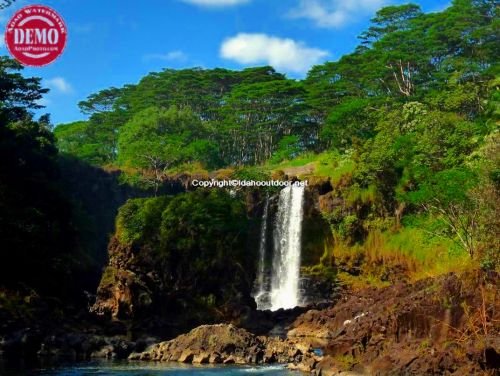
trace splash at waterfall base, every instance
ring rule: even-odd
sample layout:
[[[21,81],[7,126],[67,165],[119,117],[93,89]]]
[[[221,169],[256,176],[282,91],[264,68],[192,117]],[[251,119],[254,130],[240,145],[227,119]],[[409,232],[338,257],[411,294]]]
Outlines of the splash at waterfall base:
[[[248,364],[287,363],[289,368],[296,369],[315,375],[329,376],[338,375],[444,375],[451,374],[459,376],[480,375],[494,375],[500,360],[497,342],[498,330],[493,330],[486,338],[489,344],[483,353],[473,347],[474,333],[470,333],[468,354],[464,357],[457,342],[468,329],[467,314],[458,303],[464,299],[471,304],[471,311],[481,306],[481,296],[475,293],[486,279],[488,283],[483,289],[485,296],[493,295],[498,278],[479,274],[471,276],[466,281],[452,274],[436,278],[428,278],[413,284],[403,283],[385,288],[371,288],[360,291],[344,292],[342,300],[327,308],[306,310],[290,323],[284,339],[277,338],[270,333],[266,336],[255,336],[244,330],[225,325],[203,326],[173,340],[153,345],[144,352],[131,355],[131,359],[144,360],[175,361],[189,363],[235,363]],[[451,297],[450,306],[444,307],[435,295]],[[260,313],[279,317],[279,312],[265,311]],[[459,331],[451,331],[451,325],[455,326]]]
[[[322,221],[318,213],[311,214],[311,192],[306,190],[303,185],[292,185],[283,189],[277,194],[271,197],[267,196],[264,201],[262,213],[259,246],[259,261],[253,296],[259,310],[267,310],[276,311],[282,309],[291,309],[298,306],[305,306],[330,301],[332,286],[320,286],[320,292],[315,285],[315,281],[301,273],[301,266],[304,260],[302,254],[304,239],[304,234],[326,241],[330,236],[324,223],[316,223],[318,219]],[[311,230],[318,232],[318,228],[320,233],[310,234]],[[309,213],[305,221],[305,213]]]

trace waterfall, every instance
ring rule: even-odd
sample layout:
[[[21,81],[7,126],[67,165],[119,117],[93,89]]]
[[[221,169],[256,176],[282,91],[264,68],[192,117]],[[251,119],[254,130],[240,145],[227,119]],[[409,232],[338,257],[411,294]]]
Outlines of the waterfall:
[[[265,282],[265,264],[266,258],[267,236],[268,209],[269,207],[269,197],[266,197],[266,200],[264,208],[262,217],[262,221],[260,233],[259,250],[259,260],[257,280],[256,293],[254,296],[258,309],[266,306],[266,296],[267,294]]]
[[[254,298],[257,304],[257,310],[277,310],[281,308],[287,309],[297,307],[301,300],[299,289],[299,284],[301,253],[301,243],[304,191],[304,187],[294,185],[285,188],[280,192],[277,211],[272,229],[268,224],[269,199],[267,199],[264,207],[260,232],[258,272],[254,287]],[[271,248],[267,241],[269,230],[272,230],[272,254],[268,254],[267,250]],[[272,267],[266,267],[266,261],[272,259]]]
[[[292,308],[298,305],[300,300],[299,291],[299,282],[301,251],[302,219],[303,215],[303,207],[304,187],[300,186],[291,186],[283,189],[280,193],[278,205],[278,209],[273,236],[274,249],[271,279],[270,300],[271,310],[277,310],[281,308]]]

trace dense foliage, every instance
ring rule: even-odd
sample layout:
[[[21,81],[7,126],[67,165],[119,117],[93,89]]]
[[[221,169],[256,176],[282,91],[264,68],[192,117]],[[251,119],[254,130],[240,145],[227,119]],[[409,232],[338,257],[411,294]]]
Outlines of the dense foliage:
[[[69,298],[74,302],[85,304],[83,290],[94,290],[99,280],[102,266],[106,259],[107,242],[112,231],[117,208],[131,195],[136,194],[118,183],[118,176],[103,171],[71,156],[60,157],[48,115],[35,118],[33,111],[41,108],[38,102],[48,90],[41,87],[39,78],[25,78],[21,73],[23,66],[3,56],[0,60],[0,175],[0,236],[1,240],[0,289],[6,288],[30,295],[46,295]]]
[[[37,102],[47,90],[41,88],[39,79],[22,77],[19,72],[22,68],[18,63],[6,58],[0,58],[0,104],[0,236],[2,240],[0,270],[0,285],[14,287],[29,287],[36,286],[43,291],[50,291],[58,284],[71,279],[71,271],[75,269],[76,263],[71,259],[76,252],[74,230],[71,224],[71,207],[58,187],[59,173],[57,162],[57,150],[54,137],[50,130],[47,115],[36,120],[29,110],[39,108]]]
[[[498,36],[498,5],[493,0],[456,0],[442,12],[424,14],[415,4],[384,7],[376,14],[371,25],[360,37],[361,42],[354,52],[334,61],[313,67],[303,81],[289,79],[268,67],[246,69],[238,72],[221,69],[204,69],[166,70],[146,76],[138,84],[104,90],[92,95],[79,106],[90,116],[88,121],[58,126],[55,132],[61,150],[97,164],[118,166],[127,171],[137,173],[157,188],[170,172],[185,169],[187,164],[197,164],[208,170],[231,166],[273,166],[309,153],[327,152],[309,160],[323,165],[323,155],[331,155],[335,170],[325,172],[345,187],[345,198],[359,208],[327,214],[338,237],[354,242],[362,240],[368,233],[366,219],[396,217],[398,225],[403,214],[427,213],[440,220],[443,226],[438,235],[452,239],[472,256],[480,254],[497,259],[498,244],[491,241],[491,232],[499,229],[492,212],[489,216],[479,215],[489,207],[498,208],[498,160],[493,158],[492,145],[498,142],[498,54],[500,47]]]
[[[97,246],[88,239],[99,231],[112,231],[109,220],[101,226],[97,213],[88,226],[90,195],[100,198],[103,208],[100,217],[109,219],[124,199],[112,201],[116,186],[96,194],[92,189],[109,181],[104,176],[94,185],[86,174],[94,174],[84,163],[118,169],[150,185],[157,194],[169,174],[198,166],[206,171],[219,169],[220,175],[230,176],[234,167],[246,167],[237,171],[240,176],[264,176],[286,165],[315,164],[314,174],[330,177],[345,205],[325,214],[337,239],[351,245],[365,241],[374,227],[385,230],[393,225],[416,227],[427,221],[433,225],[425,230],[456,243],[460,249],[491,269],[499,265],[498,211],[500,183],[498,115],[500,95],[498,73],[499,27],[498,6],[494,0],[455,0],[445,11],[425,14],[415,4],[392,6],[379,10],[355,51],[336,60],[313,67],[303,80],[291,80],[270,67],[248,68],[237,72],[225,69],[168,69],[147,75],[139,83],[100,91],[78,104],[89,120],[57,126],[52,134],[48,115],[35,120],[33,114],[45,92],[37,78],[25,78],[19,73],[21,66],[7,58],[0,58],[0,235],[1,239],[0,285],[40,286],[50,291],[52,281],[62,287],[72,285],[59,282],[73,277],[88,257],[104,260],[97,253],[109,234],[100,233]],[[162,255],[177,285],[191,284],[211,295],[219,282],[209,270],[227,271],[222,263],[246,258],[232,242],[245,212],[222,193],[198,193],[158,201],[131,201],[121,210],[117,230],[125,243],[157,239],[154,248]],[[61,182],[59,164],[73,182]],[[77,171],[84,171],[85,184],[78,184]],[[69,158],[61,160],[57,149]],[[72,202],[64,197],[75,192]],[[78,186],[90,188],[86,194]],[[203,280],[193,278],[198,272]],[[86,232],[87,240],[78,237]]]
[[[251,164],[263,162],[272,156],[284,137],[293,135],[298,151],[313,147],[317,138],[317,123],[310,116],[303,83],[287,79],[270,67],[244,69],[240,72],[222,69],[206,70],[197,68],[184,70],[166,70],[148,75],[136,85],[128,85],[120,89],[105,90],[90,96],[88,100],[80,103],[81,110],[91,115],[89,121],[60,125],[56,130],[61,150],[97,164],[116,164],[126,167],[161,169],[169,168],[176,164],[197,161],[210,168],[232,165]],[[153,147],[153,156],[132,149],[151,142],[157,142]],[[130,138],[137,136],[141,139],[133,146],[128,145]],[[159,155],[159,144],[163,150]],[[154,135],[158,140],[152,141]]]
[[[223,190],[205,191],[199,190],[172,197],[164,196],[153,198],[130,200],[120,208],[117,218],[117,237],[121,243],[133,248],[140,248],[143,256],[148,255],[153,261],[154,272],[162,282],[164,297],[156,297],[156,303],[168,306],[170,311],[181,308],[188,309],[204,307],[208,316],[216,306],[220,310],[227,304],[249,296],[254,275],[255,250],[247,248],[249,223],[244,202],[241,198],[232,197]]]

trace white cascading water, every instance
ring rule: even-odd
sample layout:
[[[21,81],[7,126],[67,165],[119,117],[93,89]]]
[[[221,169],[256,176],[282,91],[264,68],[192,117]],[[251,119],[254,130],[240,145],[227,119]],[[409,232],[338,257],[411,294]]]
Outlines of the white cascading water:
[[[266,295],[265,276],[265,266],[266,254],[267,240],[266,242],[267,234],[267,222],[269,202],[269,198],[266,198],[262,219],[259,247],[259,262],[257,280],[257,288],[255,296],[254,296],[258,309],[262,309],[266,305],[265,300]]]
[[[278,205],[278,210],[273,234],[274,246],[273,262],[271,278],[270,301],[270,309],[274,311],[282,308],[287,309],[297,307],[300,301],[299,284],[301,253],[301,244],[303,209],[304,187],[294,185],[283,189],[280,193]]]

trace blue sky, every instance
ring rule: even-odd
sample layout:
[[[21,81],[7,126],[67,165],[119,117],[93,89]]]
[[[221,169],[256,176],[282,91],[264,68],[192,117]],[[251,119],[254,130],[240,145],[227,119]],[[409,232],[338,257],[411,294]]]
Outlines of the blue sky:
[[[384,5],[403,3],[399,0],[138,0],[46,0],[34,3],[50,6],[60,13],[68,26],[68,43],[62,56],[52,64],[41,68],[26,68],[25,74],[41,77],[51,91],[43,101],[55,124],[84,119],[77,106],[78,102],[92,93],[111,86],[119,87],[127,83],[135,83],[148,73],[166,68],[206,67],[224,67],[233,69],[268,64],[292,78],[303,78],[311,66],[329,60],[335,60],[344,54],[352,51],[357,44],[357,37],[366,27],[377,9]],[[427,12],[442,10],[449,4],[449,0],[413,0]],[[6,22],[13,12],[31,3],[25,0],[17,0],[12,6],[0,13],[0,26],[3,31]],[[1,54],[9,54],[2,42],[0,49]]]

